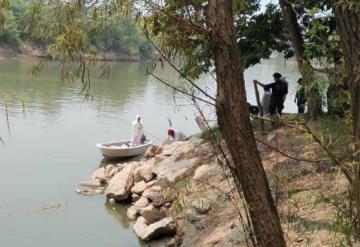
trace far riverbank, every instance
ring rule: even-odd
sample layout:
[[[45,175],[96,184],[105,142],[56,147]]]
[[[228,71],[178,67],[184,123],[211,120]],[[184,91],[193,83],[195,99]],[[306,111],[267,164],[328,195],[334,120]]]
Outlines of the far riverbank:
[[[37,58],[52,59],[51,55],[45,49],[41,47],[37,47],[26,45],[24,45],[20,48],[16,48],[6,45],[0,45],[0,59],[13,58]],[[116,51],[109,51],[107,52],[100,52],[96,55],[91,58],[99,61],[110,61],[131,62],[137,62],[150,59],[139,54],[129,54]]]

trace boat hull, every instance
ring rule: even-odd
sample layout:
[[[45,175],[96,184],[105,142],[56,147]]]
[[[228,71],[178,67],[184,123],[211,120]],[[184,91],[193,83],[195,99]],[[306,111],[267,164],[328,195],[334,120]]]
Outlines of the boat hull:
[[[130,147],[130,140],[124,140],[122,141],[118,141],[105,143],[101,143],[96,145],[100,150],[103,156],[109,158],[116,158],[131,157],[140,155],[146,152],[146,151],[152,144],[152,142],[148,141],[145,142],[145,143],[135,147]],[[125,145],[129,145],[126,148]]]

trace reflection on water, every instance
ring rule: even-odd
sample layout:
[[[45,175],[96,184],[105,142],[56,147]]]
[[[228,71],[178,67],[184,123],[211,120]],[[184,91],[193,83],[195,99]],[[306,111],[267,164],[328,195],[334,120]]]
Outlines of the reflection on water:
[[[106,210],[122,227],[126,229],[130,227],[130,222],[127,216],[127,207],[123,206],[125,205],[118,205],[120,204],[111,205],[108,201],[104,204]]]

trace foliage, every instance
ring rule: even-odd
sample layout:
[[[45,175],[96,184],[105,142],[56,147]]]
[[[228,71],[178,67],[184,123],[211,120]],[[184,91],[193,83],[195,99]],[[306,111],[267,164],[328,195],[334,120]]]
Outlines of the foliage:
[[[245,16],[238,14],[236,29],[238,40],[238,44],[239,48],[242,53],[242,57],[241,57],[244,68],[260,63],[260,59],[268,59],[274,51],[287,52],[290,47],[285,35],[284,30],[283,18],[279,8],[272,4],[269,4],[264,13],[254,14],[250,12],[251,16]]]
[[[120,52],[126,54],[140,54],[146,56],[151,56],[151,49],[144,36],[136,24],[134,18],[127,16],[122,13],[114,12],[106,4],[89,7],[83,11],[79,11],[81,6],[76,4],[76,1],[67,3],[63,1],[55,0],[48,3],[36,0],[17,0],[9,2],[0,12],[0,21],[2,28],[0,35],[0,42],[8,44],[12,46],[19,47],[21,43],[28,42],[36,46],[46,47],[64,40],[69,44],[74,43],[84,52],[95,53],[100,53],[110,51]]]
[[[210,130],[207,130],[201,133],[200,138],[207,140],[210,140],[211,136],[210,137],[211,133],[211,131],[214,136],[216,140],[221,140],[223,139],[223,135],[221,131],[218,127],[216,127]]]
[[[17,28],[15,18],[11,10],[5,9],[0,9],[0,42],[4,44],[12,45],[17,48],[19,47],[20,43],[19,34]]]

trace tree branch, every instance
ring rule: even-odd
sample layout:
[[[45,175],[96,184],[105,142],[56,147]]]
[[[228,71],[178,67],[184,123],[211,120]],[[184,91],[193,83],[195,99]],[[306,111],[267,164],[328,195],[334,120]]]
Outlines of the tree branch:
[[[160,82],[167,86],[167,87],[172,88],[172,89],[181,93],[194,99],[194,98],[205,103],[209,104],[213,106],[215,105],[214,103],[206,100],[194,95],[189,93],[174,86],[165,81],[149,71],[147,71],[148,74],[152,76]]]
[[[206,92],[198,86],[191,80],[172,63],[163,53],[161,49],[155,44],[149,36],[147,32],[143,29],[142,30],[143,32],[148,41],[149,41],[154,48],[155,48],[162,58],[164,58],[167,63],[181,76],[190,84],[199,91],[207,97],[215,102],[216,100],[215,98],[211,96]]]

